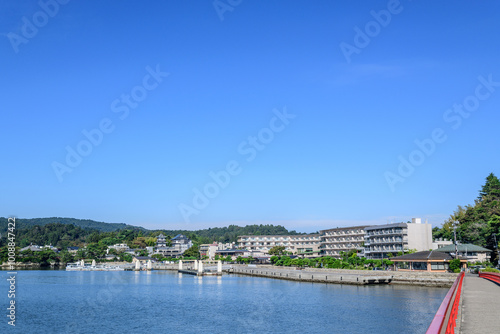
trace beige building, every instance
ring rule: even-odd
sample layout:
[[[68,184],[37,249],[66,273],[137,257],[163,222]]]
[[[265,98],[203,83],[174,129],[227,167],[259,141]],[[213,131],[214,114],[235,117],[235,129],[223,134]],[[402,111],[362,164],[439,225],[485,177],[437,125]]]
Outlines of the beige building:
[[[224,243],[221,242],[217,243],[217,250],[219,250],[234,249],[236,247],[236,243],[235,242],[229,243]]]
[[[302,257],[315,257],[319,256],[320,250],[321,239],[319,234],[311,234],[307,235],[291,235],[290,237],[291,247],[293,254],[298,255]]]
[[[432,243],[432,250],[438,250],[443,247],[448,246],[453,244],[453,242],[452,241],[445,238],[437,238],[439,239],[434,239],[434,241]]]
[[[213,260],[214,259],[216,254],[215,254],[218,249],[218,247],[217,243],[212,243],[214,244],[201,244],[199,247],[200,255],[201,257],[206,256],[211,260]]]
[[[390,253],[394,256],[399,252],[403,252],[415,248],[417,252],[424,251],[428,251],[432,249],[432,228],[431,224],[422,224],[420,218],[413,218],[411,223],[399,223],[366,227],[365,230],[365,256],[369,259],[379,259],[388,258]]]
[[[361,252],[363,251],[363,247],[365,231],[366,226],[356,226],[352,227],[335,228],[320,231],[321,245],[320,247],[322,255],[340,258],[340,252],[347,252],[353,249],[359,250]]]
[[[279,246],[284,246],[286,251],[291,252],[294,254],[303,255],[307,255],[316,253],[319,251],[320,239],[319,234],[308,234],[306,235],[268,235],[254,236],[246,235],[238,237],[238,247],[253,251],[260,251],[267,254],[272,247]]]

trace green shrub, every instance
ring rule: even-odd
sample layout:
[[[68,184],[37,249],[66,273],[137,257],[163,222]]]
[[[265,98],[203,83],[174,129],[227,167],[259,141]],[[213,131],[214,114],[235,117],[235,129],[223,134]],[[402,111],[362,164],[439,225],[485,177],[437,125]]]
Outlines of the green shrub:
[[[484,272],[489,272],[496,273],[500,273],[500,270],[493,268],[486,268],[479,271]]]
[[[460,272],[460,259],[454,259],[450,261],[449,265],[449,269],[454,272]]]

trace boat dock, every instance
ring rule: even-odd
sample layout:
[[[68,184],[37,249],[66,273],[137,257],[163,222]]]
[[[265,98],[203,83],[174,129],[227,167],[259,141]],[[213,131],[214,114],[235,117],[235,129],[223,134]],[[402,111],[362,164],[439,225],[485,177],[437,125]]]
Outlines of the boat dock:
[[[194,260],[193,265],[190,269],[184,268],[184,264],[182,260],[180,260],[178,266],[178,272],[192,275],[201,276],[222,276],[222,262],[219,260],[216,267],[205,267],[204,269],[204,264],[202,260]]]
[[[342,273],[323,272],[302,270],[292,270],[274,267],[274,268],[251,267],[241,266],[232,266],[234,267],[228,270],[229,273],[255,276],[280,279],[300,281],[324,283],[361,285],[376,284],[388,284],[392,282],[394,276],[387,274],[369,275]]]

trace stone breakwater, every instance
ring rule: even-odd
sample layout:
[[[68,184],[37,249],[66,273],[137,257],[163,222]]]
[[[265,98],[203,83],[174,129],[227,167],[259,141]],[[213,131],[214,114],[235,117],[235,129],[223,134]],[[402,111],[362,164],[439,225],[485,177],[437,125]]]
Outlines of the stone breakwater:
[[[15,264],[11,265],[7,262],[0,264],[0,269],[3,270],[9,270],[10,267],[12,267],[17,270],[20,269],[38,269],[41,267],[39,263],[34,263],[28,262],[30,263],[24,263],[16,262]],[[50,266],[57,266],[54,264],[50,264]]]
[[[377,284],[400,284],[420,286],[445,287],[450,287],[455,280],[458,274],[450,273],[405,272],[391,271],[373,271],[353,270],[331,269],[308,268],[301,270],[292,268],[288,268],[268,266],[253,266],[233,265],[231,269],[227,270],[228,273],[262,277],[300,281],[309,282],[358,285]]]

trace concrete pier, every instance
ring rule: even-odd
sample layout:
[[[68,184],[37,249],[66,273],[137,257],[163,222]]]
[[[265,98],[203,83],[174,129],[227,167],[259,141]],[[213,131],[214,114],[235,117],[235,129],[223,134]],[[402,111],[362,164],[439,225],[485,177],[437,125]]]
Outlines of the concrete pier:
[[[255,276],[291,280],[312,282],[325,283],[348,284],[356,285],[379,284],[386,284],[391,283],[393,276],[388,274],[370,275],[364,275],[344,273],[344,274],[308,271],[302,270],[290,270],[279,268],[267,268],[253,267],[235,266],[229,270],[230,273]]]
[[[423,272],[389,271],[357,270],[342,269],[310,268],[279,267],[270,265],[244,265],[234,264],[230,270],[224,269],[229,273],[294,280],[303,281],[348,284],[347,280],[356,281],[354,284],[363,284],[363,280],[365,280],[364,284],[375,284],[384,283],[408,285],[438,287],[451,287],[458,274],[454,273],[433,273]],[[338,276],[338,280],[333,279]],[[358,277],[353,279],[351,277]]]
[[[222,263],[218,264],[217,263],[217,267],[211,267],[209,266],[205,268],[205,263],[201,260],[196,260],[195,262],[194,260],[194,265],[189,268],[183,269],[179,269],[178,272],[192,275],[201,276],[214,276],[216,275],[221,276],[222,274]],[[210,263],[206,264],[210,266]]]
[[[140,271],[141,269],[141,265],[140,261],[136,261],[135,264],[134,272],[135,271]]]
[[[198,266],[198,274],[203,274],[203,263],[200,259]],[[196,268],[196,263],[195,266]]]

